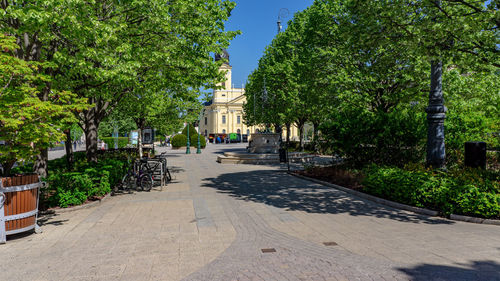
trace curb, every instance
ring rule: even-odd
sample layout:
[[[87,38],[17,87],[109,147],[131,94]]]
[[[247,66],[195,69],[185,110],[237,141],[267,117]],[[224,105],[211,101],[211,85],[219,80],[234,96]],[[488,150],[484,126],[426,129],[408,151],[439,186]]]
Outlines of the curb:
[[[109,193],[106,195],[101,199],[85,204],[67,208],[55,208],[42,211],[39,212],[40,215],[53,214],[59,214],[71,212],[84,209],[90,208],[95,206],[101,203],[111,197],[111,193]]]
[[[435,217],[439,215],[439,212],[432,210],[411,206],[404,204],[384,199],[371,195],[331,183],[308,177],[291,172],[286,172],[293,176],[327,186],[337,189],[356,196],[371,201],[394,208],[413,212],[414,213],[431,216]],[[496,225],[500,226],[500,220],[488,219],[451,214],[449,218],[451,220],[458,221],[481,224]]]

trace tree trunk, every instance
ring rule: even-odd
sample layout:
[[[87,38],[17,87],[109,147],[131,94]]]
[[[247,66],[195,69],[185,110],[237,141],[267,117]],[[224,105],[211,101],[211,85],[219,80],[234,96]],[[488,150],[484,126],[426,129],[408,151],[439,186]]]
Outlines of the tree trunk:
[[[48,175],[48,164],[47,166],[48,158],[48,148],[45,148],[40,150],[40,154],[36,157],[34,168],[35,173],[36,173],[41,177],[47,177]],[[50,85],[47,85],[40,93],[38,98],[42,101],[49,101]]]
[[[97,152],[98,146],[97,148],[98,143],[97,138],[98,140],[98,129],[95,123],[94,118],[90,118],[85,120],[85,127],[84,131],[86,140],[86,152],[87,160],[90,164],[90,162],[97,163]]]
[[[66,152],[66,162],[68,171],[71,171],[73,167],[74,159],[73,149],[71,135],[71,131],[72,130],[68,129],[63,132],[66,134],[65,148]]]
[[[143,157],[142,138],[142,132],[144,128],[145,124],[145,122],[144,118],[140,118],[135,120],[138,128],[138,143],[137,141],[138,148],[139,158],[142,158]]]
[[[299,147],[300,151],[302,151],[304,150],[303,143],[303,137],[304,131],[303,133],[304,125],[305,122],[299,121],[301,122],[297,122],[298,127],[299,131]]]
[[[318,130],[319,132],[318,126],[319,128],[319,123],[315,122],[314,124],[313,122],[313,141],[317,141],[318,135]]]
[[[138,149],[139,158],[142,158],[143,157],[142,140],[142,129],[140,128],[138,128],[138,139],[137,143]]]
[[[319,148],[319,138],[318,133],[319,131],[318,126],[319,128],[319,123],[317,122],[313,122],[313,136],[314,152],[317,153],[318,153],[320,149]]]
[[[16,162],[15,160],[10,160],[12,161],[7,161],[2,163],[3,173],[2,175],[5,176],[10,176],[10,175],[12,168]]]
[[[40,177],[44,178],[48,176],[47,164],[48,160],[48,148],[43,148],[45,149],[41,149],[39,155],[37,155],[35,162],[34,169],[35,173],[39,175]]]
[[[286,127],[287,130],[286,137],[287,146],[289,146],[290,138],[290,133],[291,125],[292,124],[288,123],[287,122]]]
[[[274,124],[275,130],[275,132],[279,134],[280,135],[279,140],[281,144],[282,141],[282,126],[279,124]]]

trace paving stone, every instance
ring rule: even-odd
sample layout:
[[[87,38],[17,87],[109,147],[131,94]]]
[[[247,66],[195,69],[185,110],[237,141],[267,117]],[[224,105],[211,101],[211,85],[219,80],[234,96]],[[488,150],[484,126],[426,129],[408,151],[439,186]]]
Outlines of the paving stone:
[[[164,188],[112,197],[97,206],[72,212],[42,216],[44,233],[36,235],[27,235],[8,240],[7,244],[0,246],[0,280],[267,280],[500,280],[500,238],[498,226],[473,224],[428,217],[394,209],[361,199],[334,189],[287,175],[280,165],[259,166],[255,165],[220,165],[214,161],[221,150],[243,149],[243,145],[210,145],[199,155],[168,150],[170,166],[175,164],[174,181]],[[261,253],[263,248],[275,248],[275,253]],[[337,246],[325,246],[323,242],[337,242]]]

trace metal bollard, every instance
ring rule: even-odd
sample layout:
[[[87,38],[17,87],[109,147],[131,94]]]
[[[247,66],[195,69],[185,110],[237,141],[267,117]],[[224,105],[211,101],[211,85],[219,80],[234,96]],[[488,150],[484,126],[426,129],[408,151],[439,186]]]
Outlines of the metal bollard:
[[[5,228],[4,211],[4,205],[6,198],[5,194],[1,192],[0,193],[0,244],[2,244],[6,243],[6,232]]]

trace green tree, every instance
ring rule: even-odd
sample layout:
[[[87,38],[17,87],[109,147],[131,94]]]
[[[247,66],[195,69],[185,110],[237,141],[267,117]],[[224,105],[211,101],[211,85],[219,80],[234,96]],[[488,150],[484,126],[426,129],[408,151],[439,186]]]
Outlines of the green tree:
[[[18,48],[14,37],[0,34],[0,80],[1,85],[0,98],[0,139],[6,143],[0,146],[0,161],[3,167],[5,175],[9,175],[11,169],[16,161],[32,161],[39,151],[35,149],[46,149],[51,143],[62,140],[64,135],[60,128],[66,124],[76,121],[72,112],[79,111],[85,108],[85,100],[76,98],[74,94],[66,91],[51,91],[48,100],[42,100],[39,95],[45,88],[50,79],[47,75],[40,73],[39,69],[43,68],[46,64],[35,62],[27,62],[17,57],[15,53]]]
[[[137,95],[140,88],[136,85],[143,83],[136,78],[142,78],[150,85],[153,79],[158,80],[154,89],[173,90],[175,84],[183,89],[189,88],[197,89],[201,86],[212,87],[214,82],[222,78],[222,74],[218,73],[218,63],[214,62],[210,54],[228,46],[229,42],[237,33],[224,31],[224,24],[234,6],[233,2],[222,0],[198,1],[179,0],[179,1],[150,0],[128,1],[100,1],[98,2],[58,0],[17,3],[13,1],[2,1],[0,5],[4,12],[0,17],[2,31],[16,35],[18,42],[24,42],[15,56],[27,61],[46,61],[55,63],[56,67],[46,73],[54,79],[41,94],[43,100],[47,100],[51,89],[68,90],[88,100],[88,109],[76,114],[86,137],[87,157],[88,161],[96,161],[98,126],[119,104],[132,95]],[[45,150],[39,162],[45,161],[47,156]],[[190,84],[182,84],[190,78]],[[158,87],[166,82],[168,86]]]

